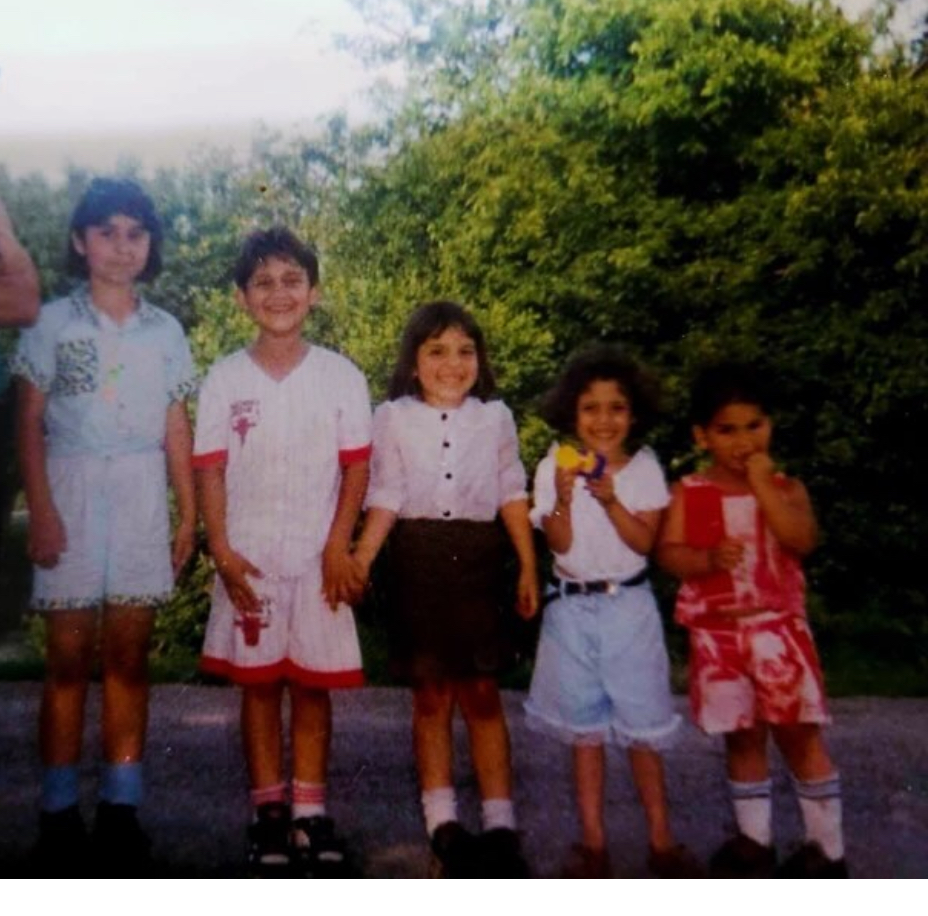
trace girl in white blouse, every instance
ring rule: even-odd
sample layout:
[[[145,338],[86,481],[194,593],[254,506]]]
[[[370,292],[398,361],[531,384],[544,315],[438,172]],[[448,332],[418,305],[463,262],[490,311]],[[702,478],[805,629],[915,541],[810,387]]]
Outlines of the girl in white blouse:
[[[482,333],[472,316],[456,303],[439,301],[422,305],[413,313],[404,332],[386,403],[375,411],[371,481],[365,525],[355,553],[357,571],[366,581],[374,558],[389,535],[391,669],[413,689],[413,737],[426,826],[439,867],[445,876],[524,875],[528,872],[520,851],[512,802],[509,739],[496,678],[507,657],[503,610],[506,537],[497,521],[498,516],[518,557],[517,611],[526,619],[538,611],[537,575],[523,469],[513,415],[502,402],[487,400],[495,388]],[[457,704],[468,729],[473,763],[482,797],[483,834],[477,839],[458,823],[452,775],[452,717]]]

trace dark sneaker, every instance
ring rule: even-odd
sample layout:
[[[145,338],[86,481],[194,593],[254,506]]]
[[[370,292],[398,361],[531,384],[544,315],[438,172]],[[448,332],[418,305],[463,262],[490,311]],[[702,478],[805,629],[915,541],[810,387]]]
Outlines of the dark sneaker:
[[[482,833],[477,840],[479,850],[480,868],[481,876],[493,878],[530,878],[530,871],[527,863],[522,854],[520,839],[515,830],[504,828],[496,828]]]
[[[287,877],[290,872],[290,832],[291,822],[289,805],[279,802],[273,802],[259,805],[256,812],[256,820],[248,828],[248,872],[254,877]]]
[[[332,819],[325,816],[315,816],[308,818],[300,818],[293,821],[291,827],[291,864],[295,875],[310,878],[344,878],[357,876],[357,873],[349,859],[344,843],[337,837]]]
[[[479,849],[477,839],[457,821],[449,821],[439,826],[432,835],[431,844],[433,855],[432,876],[446,878],[468,878],[479,877],[480,869]]]
[[[87,877],[90,863],[87,853],[87,832],[77,805],[53,812],[40,811],[39,839],[31,857],[31,869],[38,877]]]
[[[745,835],[740,833],[724,843],[712,856],[709,863],[709,876],[715,878],[769,878],[773,876],[776,865],[776,853],[772,846],[765,846]]]
[[[706,878],[706,871],[702,865],[688,848],[682,844],[678,844],[666,850],[660,850],[650,849],[647,864],[650,871],[655,877],[671,879],[685,879]]]
[[[849,875],[845,859],[833,860],[826,857],[819,844],[814,842],[810,842],[803,845],[794,853],[776,870],[775,877],[780,878],[808,878],[817,879],[848,878]]]
[[[127,877],[147,876],[151,868],[150,840],[139,825],[136,807],[131,805],[100,802],[97,809],[92,838],[93,853],[97,872],[102,876]]]
[[[578,879],[603,879],[613,877],[609,855],[606,849],[597,850],[578,843],[571,847],[567,861],[561,871],[561,878]]]

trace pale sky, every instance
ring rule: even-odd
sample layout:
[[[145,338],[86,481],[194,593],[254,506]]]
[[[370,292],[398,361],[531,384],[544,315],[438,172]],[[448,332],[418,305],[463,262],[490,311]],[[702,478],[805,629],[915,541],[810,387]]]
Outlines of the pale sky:
[[[307,128],[321,115],[343,108],[356,120],[368,111],[363,88],[373,79],[356,60],[333,49],[332,33],[357,31],[364,24],[346,0],[21,0],[5,4],[0,17],[0,162],[16,176],[36,168],[54,175],[69,161],[97,169],[111,168],[120,152],[131,153],[149,164],[179,164],[193,144],[206,142],[244,148],[258,121],[282,129]],[[928,9],[928,0],[901,0],[901,21],[913,22]],[[841,0],[852,15],[871,0]]]

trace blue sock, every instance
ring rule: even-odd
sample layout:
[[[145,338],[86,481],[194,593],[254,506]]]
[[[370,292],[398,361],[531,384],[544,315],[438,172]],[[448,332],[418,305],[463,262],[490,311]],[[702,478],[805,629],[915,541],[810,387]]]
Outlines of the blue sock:
[[[79,790],[78,767],[73,765],[43,767],[41,790],[41,810],[51,813],[58,812],[77,805],[79,800]]]
[[[100,800],[108,803],[138,806],[142,798],[143,782],[143,771],[141,761],[121,764],[105,764],[100,790]]]

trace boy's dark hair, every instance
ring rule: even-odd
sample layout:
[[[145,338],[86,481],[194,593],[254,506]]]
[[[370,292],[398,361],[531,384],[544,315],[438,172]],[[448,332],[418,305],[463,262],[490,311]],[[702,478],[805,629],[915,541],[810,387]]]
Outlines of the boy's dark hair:
[[[427,340],[440,335],[449,328],[458,328],[475,343],[478,365],[477,379],[469,394],[481,400],[488,400],[495,391],[495,380],[488,360],[484,336],[474,317],[456,302],[440,300],[419,304],[408,320],[401,339],[399,355],[388,386],[388,398],[392,400],[408,395],[422,397],[422,390],[416,374],[417,357],[419,349]]]
[[[769,386],[764,380],[765,375],[754,365],[736,361],[722,361],[704,367],[695,377],[691,391],[689,415],[690,422],[697,426],[706,427],[720,410],[731,404],[757,405],[764,413],[770,413],[773,406],[773,400]]]
[[[131,179],[99,177],[92,180],[75,208],[71,219],[66,264],[67,269],[71,274],[85,278],[89,276],[87,260],[74,246],[73,233],[82,236],[88,227],[105,225],[112,216],[121,215],[137,220],[148,231],[150,238],[150,248],[147,263],[136,280],[143,282],[153,280],[160,272],[162,267],[161,248],[163,237],[162,225],[151,199],[138,183]]]
[[[295,262],[306,270],[311,287],[317,286],[319,279],[319,266],[317,254],[312,246],[301,241],[291,230],[283,226],[275,226],[268,229],[253,232],[244,241],[233,270],[233,280],[240,290],[244,290],[251,277],[261,264],[271,258],[275,258]]]
[[[633,423],[629,439],[632,446],[636,448],[642,438],[653,428],[659,413],[659,387],[653,375],[616,345],[600,344],[579,351],[573,355],[555,385],[543,398],[540,408],[541,417],[557,431],[568,436],[576,435],[577,417],[577,405],[580,397],[595,381],[614,381],[629,400],[633,419]]]

